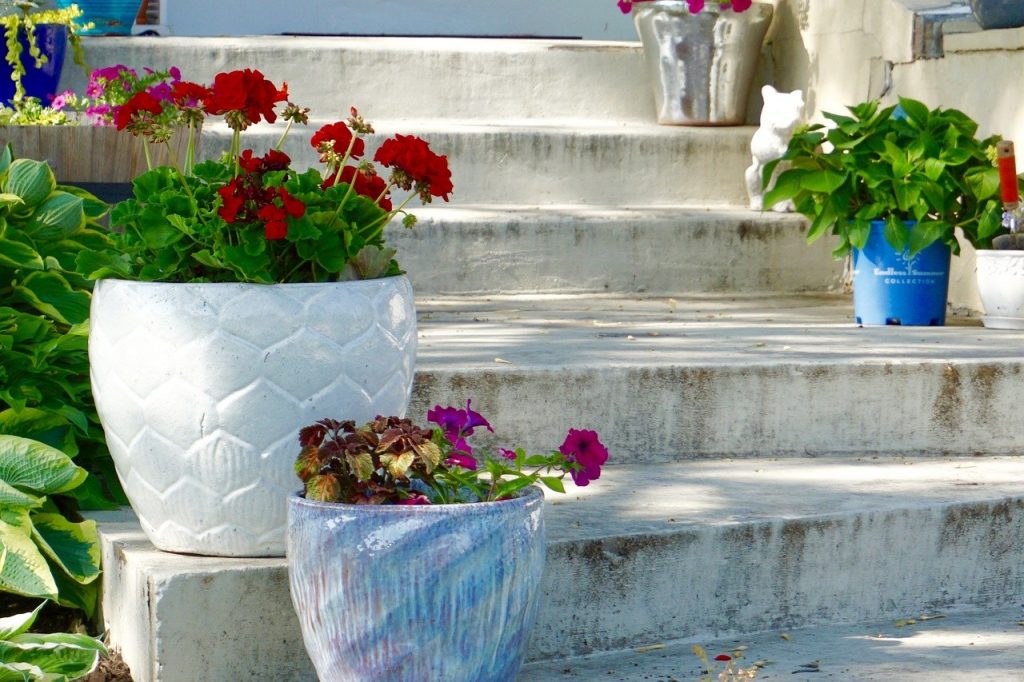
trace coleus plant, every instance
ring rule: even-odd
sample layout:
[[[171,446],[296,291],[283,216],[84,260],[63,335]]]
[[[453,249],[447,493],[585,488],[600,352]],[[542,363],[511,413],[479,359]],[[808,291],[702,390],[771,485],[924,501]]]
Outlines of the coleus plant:
[[[600,477],[601,469],[608,459],[608,452],[595,431],[570,429],[559,450],[544,454],[529,454],[521,448],[500,450],[492,456],[477,454],[467,440],[479,427],[494,432],[487,420],[472,409],[468,400],[465,408],[435,406],[426,416],[436,426],[425,428],[399,417],[378,417],[359,427],[352,421],[325,419],[301,429],[299,439],[301,450],[294,467],[304,486],[304,496],[309,500],[355,504],[446,504],[496,501],[513,497],[521,490],[538,482],[557,492],[565,492],[562,480],[568,473],[579,487]]]
[[[752,5],[752,0],[711,0],[712,5],[717,4],[721,10],[731,10],[735,12],[743,12],[749,9]],[[649,2],[654,0],[618,0],[617,5],[622,13],[627,14],[631,12],[634,4]],[[704,0],[685,0],[691,14],[696,14],[702,11],[708,3]]]
[[[364,136],[374,130],[353,107],[350,118],[323,126],[310,137],[324,167],[297,171],[281,148],[294,124],[307,124],[309,110],[290,102],[286,86],[279,88],[258,71],[247,69],[218,74],[209,87],[186,81],[175,81],[169,97],[190,129],[199,126],[205,116],[222,116],[233,132],[230,149],[221,159],[192,165],[192,143],[181,166],[156,167],[137,177],[133,184],[134,197],[118,204],[111,215],[113,249],[88,252],[79,259],[80,271],[94,278],[113,276],[151,281],[194,282],[316,282],[374,278],[400,274],[394,250],[386,247],[382,231],[400,213],[407,228],[416,222],[404,209],[415,196],[427,204],[434,196],[447,200],[453,190],[447,158],[432,152],[428,143],[418,137],[398,135],[383,142],[372,158],[391,173],[385,180],[368,158]],[[161,102],[144,90],[114,109],[114,123],[153,144],[166,143],[170,135]],[[276,146],[262,154],[241,147],[241,132],[262,121],[276,122],[278,104],[287,126]],[[399,204],[391,195],[396,189],[408,192]]]

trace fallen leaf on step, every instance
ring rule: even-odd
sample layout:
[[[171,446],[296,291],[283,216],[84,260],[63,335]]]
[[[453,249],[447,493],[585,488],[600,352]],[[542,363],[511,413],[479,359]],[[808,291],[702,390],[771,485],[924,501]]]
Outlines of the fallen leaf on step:
[[[618,327],[622,326],[622,322],[604,322],[597,320],[593,320],[593,325],[596,327]]]
[[[635,341],[636,339],[636,337],[632,335],[627,335],[626,339],[630,341]]]
[[[1024,627],[1024,621],[1019,621],[1018,620],[1017,625]]]
[[[506,364],[510,365],[513,363],[509,361],[501,358],[496,358],[495,357],[494,362],[500,364]]]
[[[780,633],[780,638],[787,641],[790,641],[790,636],[786,633]]]
[[[926,615],[923,614],[916,619],[923,622],[932,620],[941,619],[947,617],[943,614]]]
[[[671,312],[675,312],[677,308],[678,302],[673,298],[669,298],[668,297],[667,302],[671,311]]]
[[[752,666],[757,669],[760,669],[772,664],[774,661],[764,659],[760,659],[753,662]]]
[[[660,333],[656,331],[650,331],[652,332],[648,332],[647,335],[652,337],[656,337],[660,336]]]
[[[660,643],[656,644],[638,647],[634,649],[635,652],[641,654],[662,649],[665,648],[665,644]]]
[[[902,619],[896,621],[894,625],[898,628],[901,628],[907,626],[914,625],[918,622],[914,619]]]

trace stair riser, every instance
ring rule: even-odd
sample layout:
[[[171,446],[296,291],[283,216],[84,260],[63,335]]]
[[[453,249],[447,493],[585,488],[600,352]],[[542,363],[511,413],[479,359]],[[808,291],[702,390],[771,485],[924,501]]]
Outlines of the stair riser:
[[[527,656],[533,661],[698,636],[712,637],[813,624],[914,616],[955,605],[993,606],[1024,596],[1024,500],[843,515],[828,519],[765,522],[600,540],[567,541],[550,544],[541,593],[541,609]],[[138,533],[123,535],[104,532],[104,607],[115,645],[121,647],[137,682],[227,682],[239,679],[314,680],[290,600],[285,559],[215,560],[143,550]]]
[[[521,335],[494,349],[494,356],[512,364],[495,363],[494,370],[438,370],[417,372],[409,415],[419,419],[434,404],[459,404],[467,398],[499,428],[498,445],[522,444],[529,449],[548,449],[561,443],[568,427],[597,429],[617,463],[638,463],[708,457],[741,457],[822,455],[926,455],[1017,454],[1020,450],[1018,406],[1024,399],[1020,365],[1013,363],[985,363],[954,366],[937,363],[843,366],[754,363],[760,349],[752,349],[750,367],[616,367],[615,343],[672,343],[670,338],[637,336],[636,341],[622,341],[628,331],[595,328],[595,336],[608,336],[608,352],[591,345],[580,349],[580,358],[605,366],[584,368],[517,369],[517,365],[530,363],[529,354],[521,358],[517,346],[532,338],[530,326],[524,326]],[[421,331],[420,354],[458,354],[458,344],[446,349]],[[469,336],[455,343],[474,343]]]
[[[146,66],[162,70],[177,65],[186,79],[206,83],[219,71],[248,68],[258,69],[276,84],[287,82],[292,101],[312,109],[315,116],[347,115],[349,107],[356,106],[370,119],[399,118],[438,118],[442,119],[576,117],[595,119],[654,121],[654,100],[638,43],[583,43],[576,41],[540,41],[314,38],[263,36],[256,38],[104,38],[84,40],[87,63],[95,67],[123,64],[140,70]],[[70,66],[63,73],[62,86],[84,91],[85,77],[81,69]]]
[[[693,637],[708,638],[834,622],[856,623],[887,618],[913,618],[956,605],[995,606],[1010,603],[1024,595],[1024,499],[958,506],[843,515],[823,519],[770,522],[685,531],[670,536],[656,535],[559,544],[550,547],[541,612],[531,644],[531,658],[556,658]]]
[[[843,265],[831,259],[827,239],[807,247],[804,221],[751,213],[746,220],[718,215],[712,212],[661,217],[577,217],[569,215],[494,215],[459,220],[454,211],[437,214],[421,211],[418,224],[412,231],[396,225],[389,229],[388,241],[398,249],[398,261],[409,275],[418,295],[497,292],[629,292],[674,295],[702,292],[761,291],[823,291],[839,287]]]
[[[378,134],[367,136],[367,150],[375,150],[386,137],[396,133],[418,135],[428,140],[433,150],[448,157],[455,189],[452,204],[520,204],[529,206],[557,204],[586,204],[635,206],[687,204],[748,204],[743,170],[750,164],[749,147],[751,128],[701,129],[631,134],[629,128],[595,130],[479,128],[451,130],[442,127],[425,130],[402,126],[394,130],[377,127]],[[290,134],[283,148],[297,168],[320,167],[318,155],[308,142],[315,127]],[[204,158],[217,158],[229,148],[230,132],[226,127],[203,129]],[[243,144],[261,153],[276,144],[282,131],[261,125],[243,134]]]

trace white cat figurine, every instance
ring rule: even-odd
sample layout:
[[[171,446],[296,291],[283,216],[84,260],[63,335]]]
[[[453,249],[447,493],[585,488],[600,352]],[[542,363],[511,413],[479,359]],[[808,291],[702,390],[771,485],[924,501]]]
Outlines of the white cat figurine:
[[[754,134],[751,142],[752,164],[745,173],[751,210],[763,210],[762,170],[767,163],[784,155],[795,128],[802,122],[805,104],[802,91],[798,90],[788,93],[780,93],[773,86],[767,85],[762,88],[764,104],[760,119],[760,127]],[[784,201],[773,205],[772,210],[779,212],[794,211],[793,201]],[[783,170],[780,166],[774,173],[775,178]],[[768,188],[774,185],[774,178]]]

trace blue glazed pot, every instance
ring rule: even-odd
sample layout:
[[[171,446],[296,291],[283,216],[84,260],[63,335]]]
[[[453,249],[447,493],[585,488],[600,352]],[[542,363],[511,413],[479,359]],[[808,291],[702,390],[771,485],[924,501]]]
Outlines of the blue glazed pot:
[[[292,600],[301,625],[305,646],[321,682],[481,682],[513,682],[521,665],[538,606],[537,593],[543,570],[546,549],[543,516],[543,493],[534,486],[517,499],[498,502],[451,505],[352,505],[312,502],[293,494],[289,499],[288,544],[289,574]]]
[[[19,38],[22,48],[22,59],[26,72],[22,78],[22,84],[26,91],[26,96],[39,98],[44,105],[48,104],[57,91],[64,61],[67,43],[67,26],[59,24],[38,24],[34,30],[35,40],[41,51],[47,57],[47,61],[37,68],[34,60],[29,54],[27,35],[23,30],[19,32]],[[6,45],[0,41],[0,100],[9,105],[15,94],[15,86],[11,79],[12,70],[6,61],[7,51]]]
[[[1024,3],[1019,0],[971,0],[970,4],[974,17],[983,29],[995,29],[1019,27],[1024,26]]]
[[[141,4],[141,0],[57,0],[57,7],[65,9],[76,3],[83,10],[83,15],[78,21],[83,24],[92,22],[93,28],[78,31],[82,35],[129,35]]]
[[[872,325],[939,326],[944,324],[947,300],[951,252],[948,245],[937,241],[911,258],[907,252],[898,252],[884,239],[884,221],[874,221],[864,249],[853,249],[854,279],[854,313],[857,324]],[[913,223],[907,223],[908,227],[913,228]]]

